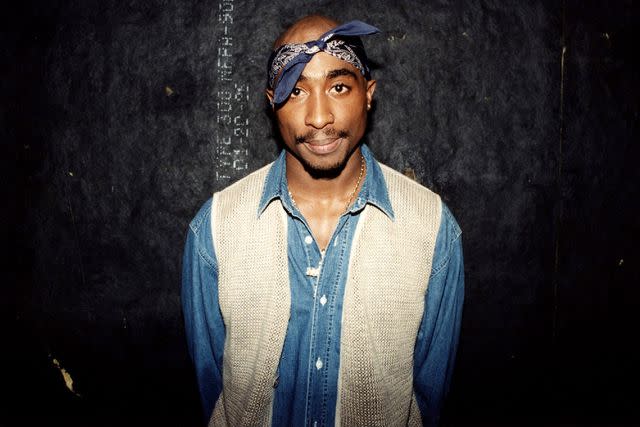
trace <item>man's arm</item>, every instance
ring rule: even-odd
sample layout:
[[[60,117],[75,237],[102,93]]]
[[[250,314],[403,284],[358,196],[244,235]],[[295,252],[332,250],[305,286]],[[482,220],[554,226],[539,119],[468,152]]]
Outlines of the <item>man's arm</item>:
[[[414,355],[414,389],[424,425],[430,426],[438,424],[443,403],[451,381],[459,337],[464,296],[464,276],[461,231],[449,209],[443,203],[441,224],[436,242],[431,274],[427,291],[425,305],[425,313],[418,334]]]
[[[209,419],[222,388],[222,362],[225,334],[225,329],[218,302],[218,268],[211,235],[211,199],[201,209],[189,226],[183,258],[182,273],[182,302],[188,348],[195,368],[200,396],[205,419]]]

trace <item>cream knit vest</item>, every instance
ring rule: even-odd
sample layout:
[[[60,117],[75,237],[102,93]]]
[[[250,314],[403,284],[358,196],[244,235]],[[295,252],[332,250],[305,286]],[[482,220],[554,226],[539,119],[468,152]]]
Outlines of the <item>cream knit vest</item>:
[[[420,415],[413,392],[413,351],[424,308],[424,297],[428,283],[436,238],[441,218],[441,202],[439,196],[384,165],[380,165],[386,182],[395,216],[393,221],[373,205],[366,206],[358,223],[353,242],[343,304],[340,363],[335,424],[345,426],[392,426],[421,425]],[[223,360],[223,389],[210,420],[209,426],[270,426],[274,382],[290,314],[290,291],[287,255],[287,216],[278,199],[272,201],[259,217],[257,213],[262,190],[270,164],[214,195],[212,211],[212,232],[219,269],[219,304],[226,327],[226,335]]]

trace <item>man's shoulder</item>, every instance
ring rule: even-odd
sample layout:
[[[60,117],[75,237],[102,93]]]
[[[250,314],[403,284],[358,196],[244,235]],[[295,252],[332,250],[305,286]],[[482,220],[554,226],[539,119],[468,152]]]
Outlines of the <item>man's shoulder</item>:
[[[390,200],[396,213],[401,209],[404,213],[404,217],[408,216],[413,218],[428,217],[434,217],[439,218],[440,229],[444,232],[449,240],[454,241],[462,234],[460,227],[450,209],[442,199],[439,194],[430,189],[411,178],[390,167],[378,162],[386,182]]]
[[[197,235],[203,224],[208,222],[210,215],[212,203],[213,198],[211,197],[206,201],[205,201],[191,221],[189,226],[194,233]]]
[[[270,163],[251,173],[223,189],[213,194],[213,216],[215,220],[225,221],[234,218],[243,218],[247,220],[258,215],[260,203],[265,196],[266,189],[272,186],[266,182],[272,179],[273,163]]]
[[[211,216],[214,202],[216,198],[224,197],[225,195],[234,193],[238,191],[242,192],[244,188],[253,184],[263,182],[272,164],[272,162],[247,175],[226,187],[212,194],[212,196],[203,203],[196,214],[191,221],[189,225],[192,230],[197,233],[203,223],[208,223]]]
[[[214,196],[223,195],[240,191],[252,186],[265,184],[264,182],[271,169],[273,162],[272,162],[252,172],[226,187],[214,194]]]
[[[412,203],[418,203],[426,201],[433,203],[440,203],[440,196],[430,189],[411,178],[388,166],[382,163],[378,162],[386,182],[390,198],[398,198],[396,197],[409,198]]]

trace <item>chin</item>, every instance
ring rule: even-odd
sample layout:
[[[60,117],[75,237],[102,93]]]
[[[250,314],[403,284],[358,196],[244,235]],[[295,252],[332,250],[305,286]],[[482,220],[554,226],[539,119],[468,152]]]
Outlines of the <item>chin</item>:
[[[309,174],[315,178],[334,178],[340,175],[340,174],[344,169],[349,158],[349,154],[347,153],[340,159],[323,159],[324,161],[316,159],[311,159],[300,157],[299,158],[304,168]]]

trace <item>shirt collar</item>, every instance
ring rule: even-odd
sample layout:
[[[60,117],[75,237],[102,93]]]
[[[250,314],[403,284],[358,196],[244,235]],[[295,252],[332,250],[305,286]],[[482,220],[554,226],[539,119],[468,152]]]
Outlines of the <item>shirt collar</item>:
[[[357,198],[349,211],[353,213],[357,212],[363,209],[366,204],[370,204],[379,209],[393,221],[394,219],[394,212],[389,198],[387,186],[381,169],[370,150],[366,145],[362,144],[360,148],[366,163],[366,174],[365,179]],[[289,213],[293,213],[292,202],[288,193],[288,187],[286,177],[286,150],[282,151],[271,167],[266,177],[257,213],[259,217],[269,204],[276,199],[280,199],[283,206]]]

